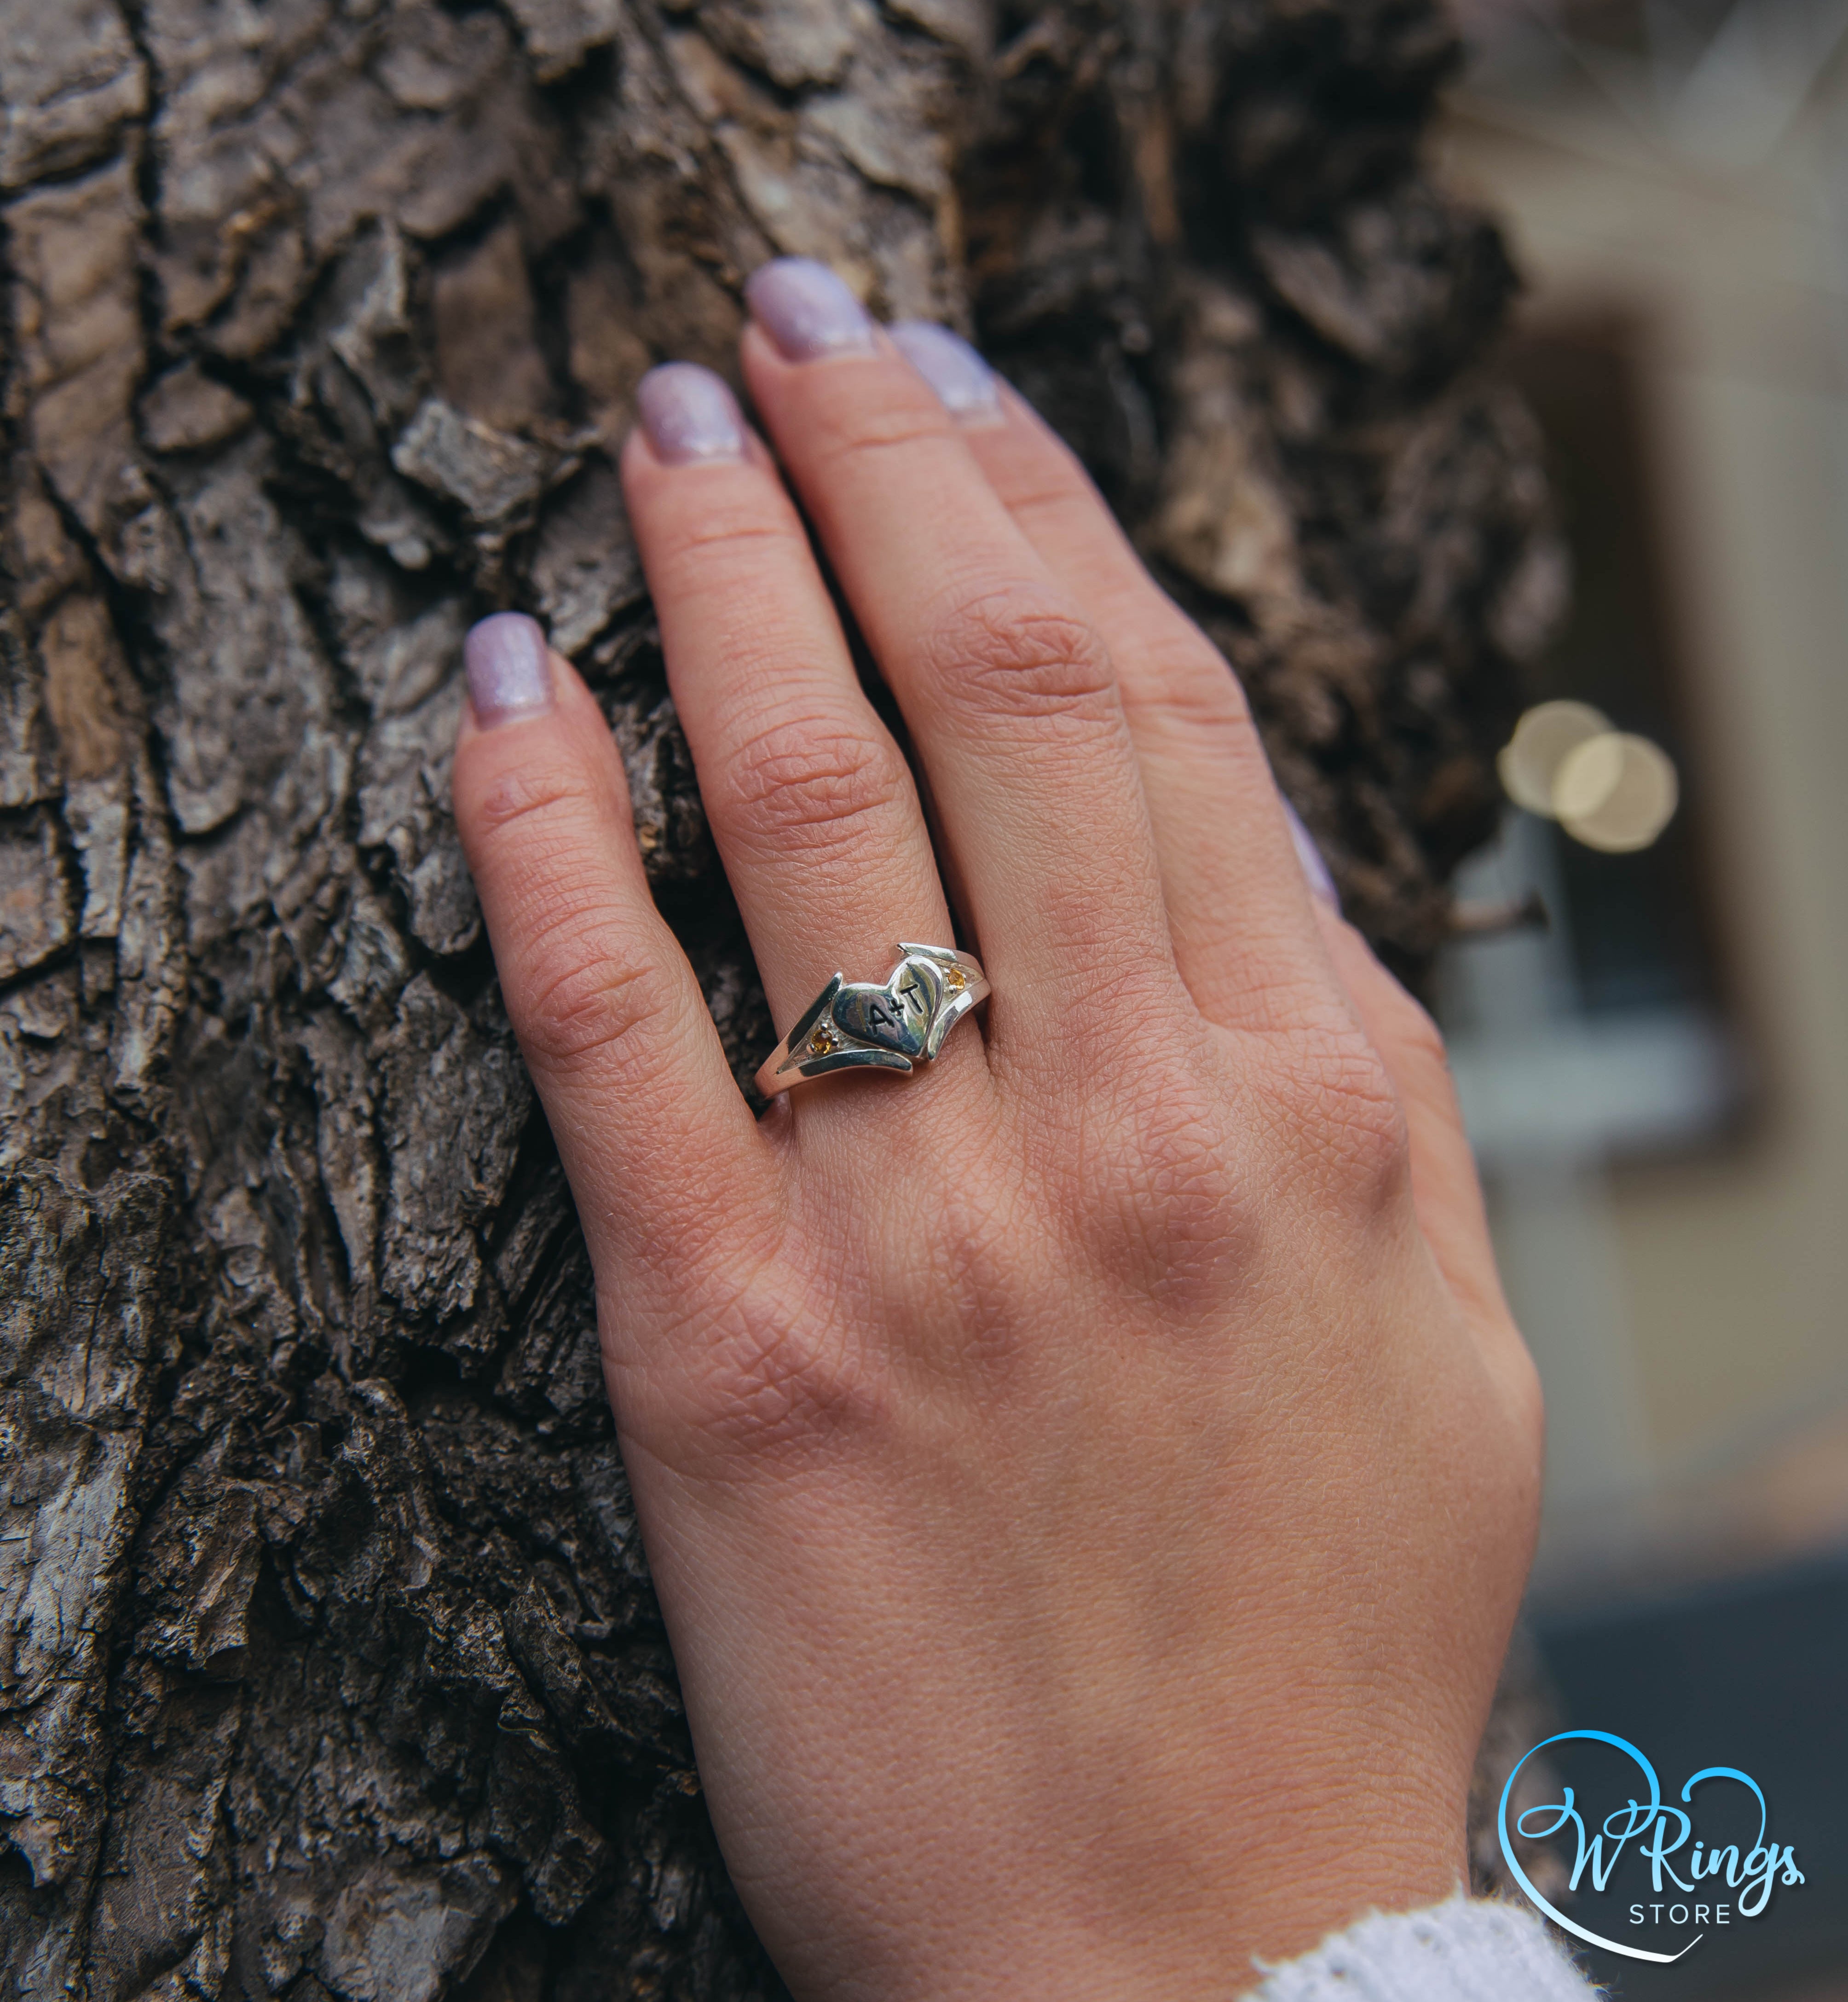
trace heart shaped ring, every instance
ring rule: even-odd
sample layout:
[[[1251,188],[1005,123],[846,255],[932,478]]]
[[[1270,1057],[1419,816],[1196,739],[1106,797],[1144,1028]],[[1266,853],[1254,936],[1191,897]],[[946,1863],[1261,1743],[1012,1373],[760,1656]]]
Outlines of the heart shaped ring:
[[[757,1090],[766,1098],[814,1078],[848,1069],[884,1069],[908,1072],[936,1056],[950,1029],[990,993],[989,982],[975,957],[948,947],[900,943],[898,964],[883,984],[849,982],[837,972],[756,1075]]]

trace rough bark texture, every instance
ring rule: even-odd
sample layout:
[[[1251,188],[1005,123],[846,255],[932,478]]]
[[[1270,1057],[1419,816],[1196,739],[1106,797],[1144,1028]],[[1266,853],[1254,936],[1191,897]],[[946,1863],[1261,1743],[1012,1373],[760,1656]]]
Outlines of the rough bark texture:
[[[1324,845],[1356,917],[1412,970],[1445,928],[1446,872],[1490,824],[1487,762],[1559,591],[1533,438],[1518,406],[1474,368],[1512,284],[1494,229],[1430,181],[1415,149],[1454,44],[1428,0],[728,0],[694,8],[667,0],[0,0],[0,193],[8,350],[0,564],[0,1993],[96,1997],[501,1998],[774,1994],[713,1848],[600,1384],[583,1242],[505,1021],[446,802],[461,633],[486,609],[530,607],[599,690],[627,761],[647,860],[744,1077],[772,1034],[675,721],[610,457],[640,371],[669,355],[730,365],[743,274],[779,250],[829,257],[879,309],[964,325],[1069,435],[1251,691],[1285,785]]]

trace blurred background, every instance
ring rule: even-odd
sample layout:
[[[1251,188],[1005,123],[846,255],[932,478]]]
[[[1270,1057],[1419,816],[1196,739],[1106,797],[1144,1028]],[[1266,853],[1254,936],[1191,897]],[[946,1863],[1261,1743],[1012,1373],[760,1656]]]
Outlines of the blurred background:
[[[1471,61],[1438,136],[1449,176],[1502,215],[1529,286],[1511,358],[1547,434],[1575,574],[1576,610],[1534,693],[1549,709],[1504,766],[1513,794],[1499,847],[1466,873],[1470,899],[1543,897],[1553,924],[1460,941],[1442,970],[1441,1008],[1490,1195],[1505,1276],[1550,1397],[1549,1500],[1531,1613],[1564,1722],[1632,1736],[1674,1791],[1700,1766],[1740,1765],[1765,1787],[1775,1839],[1795,1843],[1808,1881],[1669,1969],[1598,1959],[1621,1995],[1848,2002],[1848,0],[1463,0]],[[1644,1940],[1672,1949],[1693,1935],[1688,1927]]]

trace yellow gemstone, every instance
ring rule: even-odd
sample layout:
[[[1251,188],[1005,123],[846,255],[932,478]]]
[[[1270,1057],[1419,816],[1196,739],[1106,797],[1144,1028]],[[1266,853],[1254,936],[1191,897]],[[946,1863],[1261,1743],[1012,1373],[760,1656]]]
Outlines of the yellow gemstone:
[[[828,1025],[823,1024],[816,1028],[810,1038],[809,1047],[815,1055],[822,1055],[830,1053],[839,1046],[839,1040],[835,1031]]]
[[[964,969],[959,965],[950,965],[945,969],[944,978],[945,986],[952,990],[961,990],[968,985],[968,977]]]

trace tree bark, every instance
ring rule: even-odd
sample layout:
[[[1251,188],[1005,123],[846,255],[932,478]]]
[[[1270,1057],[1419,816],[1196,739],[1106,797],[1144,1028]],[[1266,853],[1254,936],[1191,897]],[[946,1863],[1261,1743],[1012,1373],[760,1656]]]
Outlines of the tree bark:
[[[0,1983],[8,1993],[115,1998],[741,1997],[780,1992],[738,1910],[713,1842],[600,1382],[588,1263],[550,1141],[509,1035],[446,799],[463,630],[497,605],[530,608],[597,689],[623,749],[651,881],[695,961],[741,1081],[772,1034],[674,717],[612,460],[641,371],[676,355],[731,369],[744,274],[779,251],[827,257],[881,311],[963,326],[1076,445],[1159,571],[1227,652],[1356,919],[1414,976],[1446,927],[1448,872],[1492,823],[1490,763],[1560,592],[1531,425],[1478,364],[1512,285],[1494,227],[1432,183],[1417,147],[1455,43],[1429,0],[0,0],[0,176],[9,326],[0,563]]]

